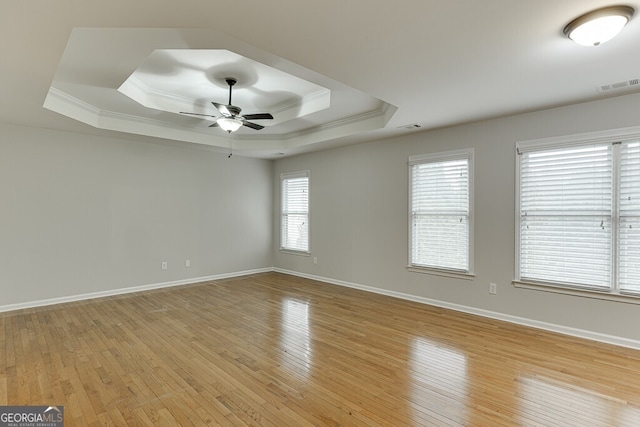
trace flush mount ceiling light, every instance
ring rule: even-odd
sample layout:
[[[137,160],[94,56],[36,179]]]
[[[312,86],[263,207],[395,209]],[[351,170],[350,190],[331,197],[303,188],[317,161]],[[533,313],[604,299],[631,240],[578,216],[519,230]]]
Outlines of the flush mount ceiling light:
[[[579,44],[585,46],[597,46],[611,39],[617,35],[632,17],[634,13],[634,9],[629,6],[620,5],[616,6],[607,7],[589,12],[575,19],[565,26],[563,33],[569,38]]]

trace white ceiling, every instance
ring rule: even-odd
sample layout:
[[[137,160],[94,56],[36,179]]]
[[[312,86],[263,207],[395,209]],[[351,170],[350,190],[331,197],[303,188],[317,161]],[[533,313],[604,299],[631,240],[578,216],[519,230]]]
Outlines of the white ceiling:
[[[102,135],[125,131],[131,139],[157,137],[227,148],[230,139],[219,128],[208,128],[209,121],[177,114],[171,109],[191,104],[195,112],[207,113],[208,102],[228,103],[224,77],[231,73],[239,80],[233,103],[247,113],[273,110],[276,119],[260,132],[244,128],[231,136],[237,154],[269,158],[376,139],[409,132],[404,126],[417,122],[423,130],[629,93],[637,86],[601,92],[600,86],[640,78],[640,17],[638,13],[616,39],[595,48],[580,47],[561,35],[564,25],[583,12],[617,3],[599,0],[402,0],[397,3],[367,0],[328,0],[310,3],[281,0],[262,2],[237,0],[233,2],[210,1],[112,0],[108,2],[7,0],[0,3],[0,42],[3,54],[0,81],[2,92],[0,122]],[[166,107],[143,83],[146,107],[117,90],[136,72],[149,75],[151,80],[162,77],[162,94],[174,94],[179,103]],[[624,2],[640,10],[640,0]],[[322,93],[330,95],[330,105],[325,105]],[[197,57],[207,51],[215,55]],[[197,56],[185,56],[191,49]]]

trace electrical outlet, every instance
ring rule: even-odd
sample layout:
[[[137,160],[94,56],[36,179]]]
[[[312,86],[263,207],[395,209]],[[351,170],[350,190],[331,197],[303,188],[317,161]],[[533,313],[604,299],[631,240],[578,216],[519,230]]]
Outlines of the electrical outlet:
[[[168,266],[168,263],[165,261],[164,260],[161,264],[161,269],[163,270],[167,270]]]
[[[489,283],[489,293],[492,294],[497,294],[497,284],[495,283]]]
[[[313,264],[317,264],[318,263],[318,259],[317,257],[313,257]]]
[[[186,260],[185,261],[185,267],[188,268],[190,267],[190,260],[188,259]]]

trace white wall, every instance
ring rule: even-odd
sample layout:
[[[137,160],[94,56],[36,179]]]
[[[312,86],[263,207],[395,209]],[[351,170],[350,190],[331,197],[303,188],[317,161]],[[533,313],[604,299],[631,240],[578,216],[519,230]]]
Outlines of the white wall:
[[[0,308],[40,301],[275,267],[315,277],[428,299],[507,317],[511,316],[640,342],[640,330],[636,327],[640,306],[514,288],[514,195],[515,141],[640,125],[640,93],[606,100],[426,132],[271,161],[226,156],[192,144],[135,141],[0,124]],[[469,147],[475,147],[475,280],[469,281],[407,272],[407,156]],[[279,253],[279,177],[282,172],[311,170],[311,257]],[[498,283],[498,295],[488,295],[488,282]],[[170,263],[167,271],[160,270],[161,260]],[[191,268],[184,268],[185,259],[191,259]]]
[[[162,142],[138,142],[0,124],[0,307],[148,285],[268,268],[272,267],[272,163],[268,161],[227,156],[193,144]],[[161,270],[161,261],[168,261],[168,270]],[[191,260],[191,268],[185,268],[185,259]]]
[[[634,340],[640,346],[640,328],[636,327],[640,314],[640,305],[607,301],[515,288],[510,284],[514,276],[514,195],[515,141],[640,125],[640,93],[622,97],[431,131],[276,160],[274,171],[274,259],[276,268],[332,281],[372,288],[387,293],[398,293],[469,308],[477,312],[487,311],[503,318],[512,317],[555,325],[557,330],[573,328],[604,335],[621,341]],[[475,280],[469,281],[407,271],[407,158],[411,155],[437,152],[475,147]],[[281,173],[310,169],[310,234],[312,255],[308,257],[280,253],[278,249],[279,177]],[[488,282],[498,283],[498,295],[489,295]],[[313,257],[317,257],[319,264],[313,265]]]

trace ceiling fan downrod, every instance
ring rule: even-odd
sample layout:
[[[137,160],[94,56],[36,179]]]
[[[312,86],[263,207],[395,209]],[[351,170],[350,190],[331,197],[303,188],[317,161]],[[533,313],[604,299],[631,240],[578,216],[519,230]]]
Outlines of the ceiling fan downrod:
[[[229,86],[229,98],[228,105],[232,105],[232,88],[237,82],[236,78],[228,77],[224,79]]]

